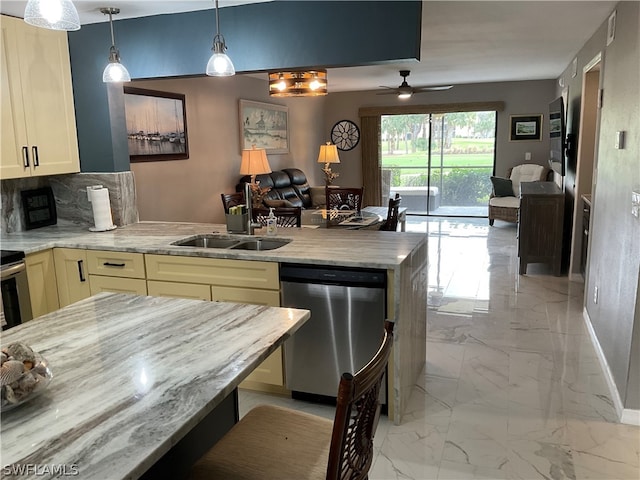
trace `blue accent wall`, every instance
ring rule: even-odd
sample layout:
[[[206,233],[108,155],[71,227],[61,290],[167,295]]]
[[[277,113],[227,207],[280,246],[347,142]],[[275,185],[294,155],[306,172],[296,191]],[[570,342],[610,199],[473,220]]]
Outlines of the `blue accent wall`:
[[[420,56],[420,35],[422,8],[421,1],[275,1],[219,9],[220,32],[224,35],[230,57],[238,73],[293,68],[357,66],[403,60],[418,60]],[[126,130],[122,121],[122,95],[119,89],[108,89],[102,81],[102,72],[107,63],[110,38],[108,22],[83,26],[79,31],[69,33],[69,41],[82,172],[107,172],[129,170],[129,161],[126,152]],[[134,79],[141,79],[204,75],[204,70],[211,53],[212,40],[215,33],[215,13],[214,9],[201,11],[114,21],[114,31],[122,62]]]

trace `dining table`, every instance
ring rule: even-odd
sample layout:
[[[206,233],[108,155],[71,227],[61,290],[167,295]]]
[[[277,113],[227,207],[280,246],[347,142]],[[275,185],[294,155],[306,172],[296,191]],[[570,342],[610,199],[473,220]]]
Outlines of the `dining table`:
[[[82,479],[184,478],[191,465],[234,425],[239,418],[237,387],[243,379],[299,328],[310,316],[309,310],[111,293],[101,293],[3,332],[2,348],[18,342],[27,345],[47,360],[53,375],[52,382],[26,402],[2,413],[0,444],[3,478],[41,479],[71,476]]]
[[[386,219],[388,207],[379,206],[367,206],[358,211],[354,210],[338,209],[334,209],[328,210],[324,208],[314,209],[304,209],[301,213],[301,222],[303,227],[324,228],[366,229],[379,227]],[[403,233],[406,229],[406,208],[402,207],[399,210],[399,222]]]

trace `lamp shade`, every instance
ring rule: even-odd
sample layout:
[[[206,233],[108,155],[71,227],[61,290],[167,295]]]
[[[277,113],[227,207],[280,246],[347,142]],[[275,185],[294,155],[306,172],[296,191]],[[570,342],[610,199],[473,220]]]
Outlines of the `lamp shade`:
[[[80,20],[76,9],[71,0],[29,0],[25,8],[24,21],[28,24],[43,28],[56,30],[73,31],[80,29]]]
[[[254,176],[254,175],[270,173],[272,172],[264,149],[256,149],[254,145],[251,149],[246,149],[242,151],[242,157],[240,171],[240,175],[249,175]]]
[[[111,83],[130,82],[131,78],[128,70],[118,61],[108,63],[103,72],[103,82],[107,83]]]
[[[330,144],[328,141],[325,145],[321,145],[318,158],[318,163],[323,163],[327,164],[332,163],[340,163],[340,161],[336,145]]]

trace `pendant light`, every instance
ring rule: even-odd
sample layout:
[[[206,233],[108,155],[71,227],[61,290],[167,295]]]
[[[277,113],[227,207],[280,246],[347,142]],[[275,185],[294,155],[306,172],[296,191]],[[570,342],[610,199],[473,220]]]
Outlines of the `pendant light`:
[[[215,0],[216,28],[216,35],[214,36],[212,49],[213,53],[208,62],[206,68],[206,75],[211,76],[230,76],[235,75],[235,68],[230,58],[224,53],[227,48],[222,34],[220,34],[219,23],[219,9],[218,0]]]
[[[103,75],[103,82],[108,83],[118,83],[131,81],[130,75],[126,68],[120,63],[120,57],[119,52],[115,45],[115,41],[114,34],[112,16],[120,13],[120,8],[107,7],[105,8],[99,8],[101,13],[109,15],[109,19],[111,35],[111,44],[109,56],[109,63],[104,70]]]
[[[24,16],[24,21],[29,24],[38,27],[55,30],[74,31],[80,29],[80,23],[78,14],[76,8],[71,0],[29,0],[26,6]]]

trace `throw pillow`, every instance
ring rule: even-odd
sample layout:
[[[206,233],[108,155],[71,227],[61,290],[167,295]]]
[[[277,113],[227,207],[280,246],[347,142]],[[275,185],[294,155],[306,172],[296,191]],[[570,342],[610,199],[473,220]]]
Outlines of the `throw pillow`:
[[[283,200],[265,199],[264,202],[267,207],[280,208],[290,208],[295,206],[288,200]]]
[[[491,179],[492,185],[493,183],[494,196],[501,197],[514,196],[513,193],[512,181],[510,179],[492,176]]]

